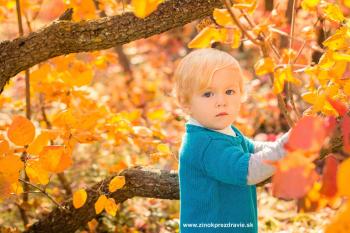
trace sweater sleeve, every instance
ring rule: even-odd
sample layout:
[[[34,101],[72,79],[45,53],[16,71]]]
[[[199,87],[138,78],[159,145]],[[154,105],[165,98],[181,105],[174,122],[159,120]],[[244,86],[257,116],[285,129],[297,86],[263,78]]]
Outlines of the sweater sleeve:
[[[242,151],[239,147],[234,145],[228,141],[222,140],[218,140],[212,139],[203,153],[202,161],[204,170],[208,176],[225,183],[236,185],[247,185],[248,167],[250,157],[250,153],[246,153]]]
[[[275,171],[275,167],[264,162],[265,160],[269,160],[274,161],[281,159],[287,154],[283,147],[285,142],[287,141],[289,136],[290,130],[274,142],[266,142],[266,144],[258,144],[263,146],[260,150],[256,150],[254,154],[252,154],[249,161],[248,176],[247,180],[250,185],[259,183],[263,181],[273,175]],[[257,142],[260,143],[265,143],[263,142]]]

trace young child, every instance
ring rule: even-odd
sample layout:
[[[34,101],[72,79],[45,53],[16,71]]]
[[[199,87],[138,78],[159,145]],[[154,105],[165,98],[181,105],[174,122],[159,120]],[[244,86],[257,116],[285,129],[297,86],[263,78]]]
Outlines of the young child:
[[[180,233],[201,232],[241,232],[254,233],[258,232],[257,201],[255,184],[259,183],[273,175],[275,168],[265,163],[264,160],[278,160],[287,155],[283,147],[289,136],[290,130],[274,142],[262,142],[254,141],[246,137],[232,124],[236,119],[239,113],[241,103],[244,99],[244,92],[243,75],[239,63],[228,53],[212,48],[194,50],[181,60],[174,74],[175,82],[174,94],[180,107],[191,117],[185,126],[186,131],[183,137],[179,153],[180,218]]]

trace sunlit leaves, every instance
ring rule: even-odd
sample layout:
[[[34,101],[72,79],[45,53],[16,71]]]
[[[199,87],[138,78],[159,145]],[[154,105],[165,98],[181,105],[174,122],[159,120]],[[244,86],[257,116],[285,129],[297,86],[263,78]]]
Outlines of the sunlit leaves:
[[[349,158],[347,159],[339,165],[338,171],[337,174],[337,184],[339,192],[339,195],[350,197],[350,188],[349,184],[350,170],[350,160]]]
[[[117,208],[118,210],[118,205],[116,204],[114,199],[112,198],[108,198],[106,202],[104,207],[107,213],[108,213],[113,216],[117,215],[116,214]]]
[[[333,35],[329,37],[324,41],[321,43],[325,46],[334,51],[335,50],[347,49],[349,45],[349,43],[347,40],[347,31],[348,31],[347,27],[343,26],[336,30],[336,31]]]
[[[24,117],[19,115],[15,115],[12,119],[12,123],[9,128],[7,133],[8,137],[11,141],[17,145],[22,146],[27,145],[32,142],[35,136],[35,128],[31,121]]]
[[[301,3],[302,8],[305,10],[315,10],[316,6],[319,4],[320,0],[303,0]]]
[[[325,229],[325,233],[333,233],[337,232],[341,233],[345,233],[349,232],[350,226],[349,215],[350,217],[350,202],[348,201],[347,201],[338,212],[334,218],[332,220],[331,218],[331,223],[327,225]]]
[[[324,8],[325,17],[330,20],[337,22],[341,22],[345,20],[345,18],[339,6],[339,5],[334,4],[330,3],[327,3]]]
[[[298,79],[294,77],[290,64],[288,66],[277,69],[274,72],[274,77],[273,90],[275,94],[278,94],[282,92],[284,88],[284,85],[286,81],[293,83],[299,86],[301,85],[301,81]]]
[[[286,142],[286,147],[291,150],[300,150],[312,152],[317,153],[321,148],[327,136],[327,130],[325,126],[325,120],[320,117],[308,116],[304,116],[295,125],[290,133],[289,139],[287,143]],[[300,135],[304,135],[301,138]]]
[[[29,178],[31,183],[38,184],[42,184],[44,185],[48,183],[49,181],[49,173],[42,165],[38,160],[29,160],[25,169],[26,173],[27,174]]]
[[[113,198],[108,198],[104,195],[100,195],[98,199],[95,204],[95,210],[96,214],[98,214],[102,212],[105,209],[107,213],[108,213],[113,216],[115,216],[118,208],[118,206]]]
[[[217,24],[221,25],[222,26],[230,26],[234,25],[232,18],[227,9],[223,9],[215,8],[213,12],[213,17]]]
[[[80,189],[76,191],[73,194],[73,206],[77,209],[82,207],[85,203],[87,198],[87,194],[85,190],[84,189]]]
[[[254,66],[254,69],[257,76],[258,74],[258,76],[270,73],[272,73],[274,70],[275,65],[272,59],[273,58],[267,57],[263,58],[259,59]]]
[[[98,214],[102,212],[104,208],[107,201],[107,197],[104,195],[100,195],[94,206],[95,206],[95,210],[96,214]]]
[[[313,184],[318,178],[318,176],[315,170],[315,165],[311,161],[306,159],[304,155],[299,151],[295,151],[290,153],[285,157],[281,160],[277,162],[276,172],[272,179],[272,192],[274,196],[284,198],[299,198],[303,196],[312,188]]]
[[[328,197],[333,197],[336,195],[337,191],[337,176],[338,162],[336,158],[333,154],[331,154],[326,157],[325,167],[324,165],[323,169],[322,182],[322,187],[320,191],[323,194]]]
[[[144,18],[151,14],[151,13],[157,9],[158,5],[164,1],[165,0],[132,0],[131,2],[132,8],[133,6],[133,11],[136,16],[140,18]]]
[[[63,146],[46,146],[41,152],[39,156],[39,160],[44,168],[48,171],[50,172],[57,173],[64,171],[66,169],[71,166],[72,162],[71,155],[67,152]]]
[[[18,179],[20,174],[20,170],[23,169],[23,163],[20,158],[19,156],[13,154],[9,154],[4,156],[0,156],[0,201],[5,198],[7,198],[10,194],[10,193],[16,191],[12,188],[17,187]],[[19,191],[21,190],[16,190]]]
[[[344,115],[343,119],[342,120],[341,126],[343,137],[343,149],[345,152],[350,153],[350,117],[348,115]]]
[[[110,192],[114,192],[118,189],[122,188],[125,184],[125,177],[123,176],[116,176],[110,181],[109,186],[109,190]]]

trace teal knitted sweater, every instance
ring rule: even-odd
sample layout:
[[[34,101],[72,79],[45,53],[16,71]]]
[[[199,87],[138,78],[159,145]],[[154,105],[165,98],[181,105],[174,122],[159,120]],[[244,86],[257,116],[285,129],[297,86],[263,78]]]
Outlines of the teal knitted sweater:
[[[250,153],[254,153],[254,146],[250,140],[243,135],[236,127],[231,125],[237,136],[235,137],[202,127],[190,124],[186,124],[186,131],[182,138],[182,142],[179,153],[179,167],[180,203],[180,233],[214,233],[218,232],[247,233],[257,233],[258,226],[257,213],[256,185],[247,185],[248,168]]]

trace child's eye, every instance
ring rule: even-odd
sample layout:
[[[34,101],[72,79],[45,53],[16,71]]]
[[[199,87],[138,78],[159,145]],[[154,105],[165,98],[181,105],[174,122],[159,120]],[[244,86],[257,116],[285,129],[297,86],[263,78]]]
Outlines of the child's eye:
[[[213,92],[206,92],[202,95],[205,97],[210,97],[212,93]]]
[[[226,93],[230,95],[235,93],[235,91],[231,89],[229,90],[227,90]]]

